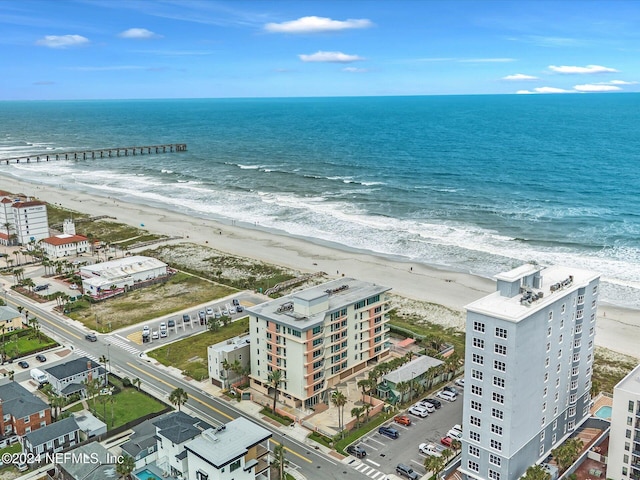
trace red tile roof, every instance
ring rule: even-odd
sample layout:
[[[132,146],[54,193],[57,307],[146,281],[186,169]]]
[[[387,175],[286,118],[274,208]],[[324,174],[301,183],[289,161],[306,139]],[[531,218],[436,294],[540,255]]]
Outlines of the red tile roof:
[[[38,201],[27,201],[25,202],[16,202],[14,205],[15,208],[20,208],[34,206],[46,205],[46,202]]]
[[[55,246],[64,245],[81,242],[87,241],[87,237],[79,235],[74,235],[66,237],[56,236],[46,238],[41,241]]]

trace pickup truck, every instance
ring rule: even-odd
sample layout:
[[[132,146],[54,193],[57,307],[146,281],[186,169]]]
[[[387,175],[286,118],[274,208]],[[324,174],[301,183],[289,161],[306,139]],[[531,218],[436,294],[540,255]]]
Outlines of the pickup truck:
[[[439,448],[435,445],[431,443],[427,444],[428,443],[423,443],[419,445],[419,451],[426,455],[428,455],[438,457],[442,456],[441,449]]]

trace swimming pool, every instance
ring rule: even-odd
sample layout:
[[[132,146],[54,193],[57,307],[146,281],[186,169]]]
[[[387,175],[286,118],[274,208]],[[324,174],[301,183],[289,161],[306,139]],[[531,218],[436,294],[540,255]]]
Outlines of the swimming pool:
[[[164,480],[160,477],[159,477],[147,469],[144,470],[139,472],[134,475],[140,480]]]
[[[609,420],[611,419],[612,407],[610,406],[602,406],[596,411],[595,416],[596,416],[602,419]]]

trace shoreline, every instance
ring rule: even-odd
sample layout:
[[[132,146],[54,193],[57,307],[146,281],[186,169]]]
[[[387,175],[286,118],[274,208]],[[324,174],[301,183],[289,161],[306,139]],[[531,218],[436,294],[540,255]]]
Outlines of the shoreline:
[[[0,189],[15,193],[22,193],[65,208],[93,215],[108,215],[116,217],[116,221],[168,236],[182,237],[183,241],[203,245],[224,252],[290,268],[305,273],[324,271],[331,278],[338,278],[344,275],[391,287],[394,294],[411,299],[440,305],[457,310],[495,290],[495,281],[468,273],[452,271],[406,260],[397,260],[348,248],[342,249],[327,243],[319,242],[242,225],[190,216],[178,212],[86,193],[17,180],[11,177],[0,175]],[[595,345],[640,359],[637,342],[640,337],[640,311],[614,305],[599,303]]]

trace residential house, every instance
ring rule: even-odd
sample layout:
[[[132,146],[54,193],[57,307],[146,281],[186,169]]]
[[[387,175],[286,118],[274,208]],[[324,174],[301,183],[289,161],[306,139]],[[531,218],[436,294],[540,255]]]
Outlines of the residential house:
[[[138,469],[157,460],[157,451],[158,447],[156,433],[156,427],[154,423],[161,419],[155,418],[143,422],[131,428],[133,432],[129,438],[129,440],[121,445],[122,451],[133,458],[135,462],[135,469]]]
[[[70,256],[75,256],[87,252],[89,249],[89,243],[87,237],[80,235],[65,234],[66,233],[45,238],[41,240],[39,244],[47,256],[52,259]]]
[[[0,386],[0,448],[17,441],[19,437],[47,426],[51,423],[51,411],[49,406],[41,399],[28,391],[16,382],[11,381]]]
[[[436,381],[440,379],[433,375],[437,368],[444,364],[444,361],[425,355],[423,356],[417,356],[410,361],[394,370],[384,375],[380,384],[378,390],[382,397],[387,398],[389,402],[393,403],[405,401],[408,398],[415,398],[415,385],[420,384],[429,387]],[[397,385],[402,382],[405,383],[411,387],[405,392],[401,392],[397,389]]]
[[[73,416],[71,416],[31,432],[22,437],[23,452],[35,455],[58,452],[73,446],[80,442],[80,429]]]
[[[66,397],[78,392],[81,396],[86,396],[85,383],[99,377],[101,386],[105,386],[107,382],[106,370],[99,364],[86,357],[82,357],[45,369],[45,371],[48,375],[50,383],[54,392],[58,395]]]
[[[97,436],[105,434],[107,431],[107,424],[93,415],[92,413],[87,410],[80,410],[82,411],[72,413],[81,431],[81,439],[84,440]]]
[[[54,477],[58,480],[107,480],[111,479],[116,480],[121,477],[116,472],[118,457],[110,452],[98,442],[92,442],[81,446],[73,450],[70,455],[63,457],[60,462],[54,465],[56,472]]]
[[[2,332],[2,330],[6,333],[21,329],[23,326],[22,322],[24,318],[21,313],[16,310],[10,306],[0,306],[0,335]]]

